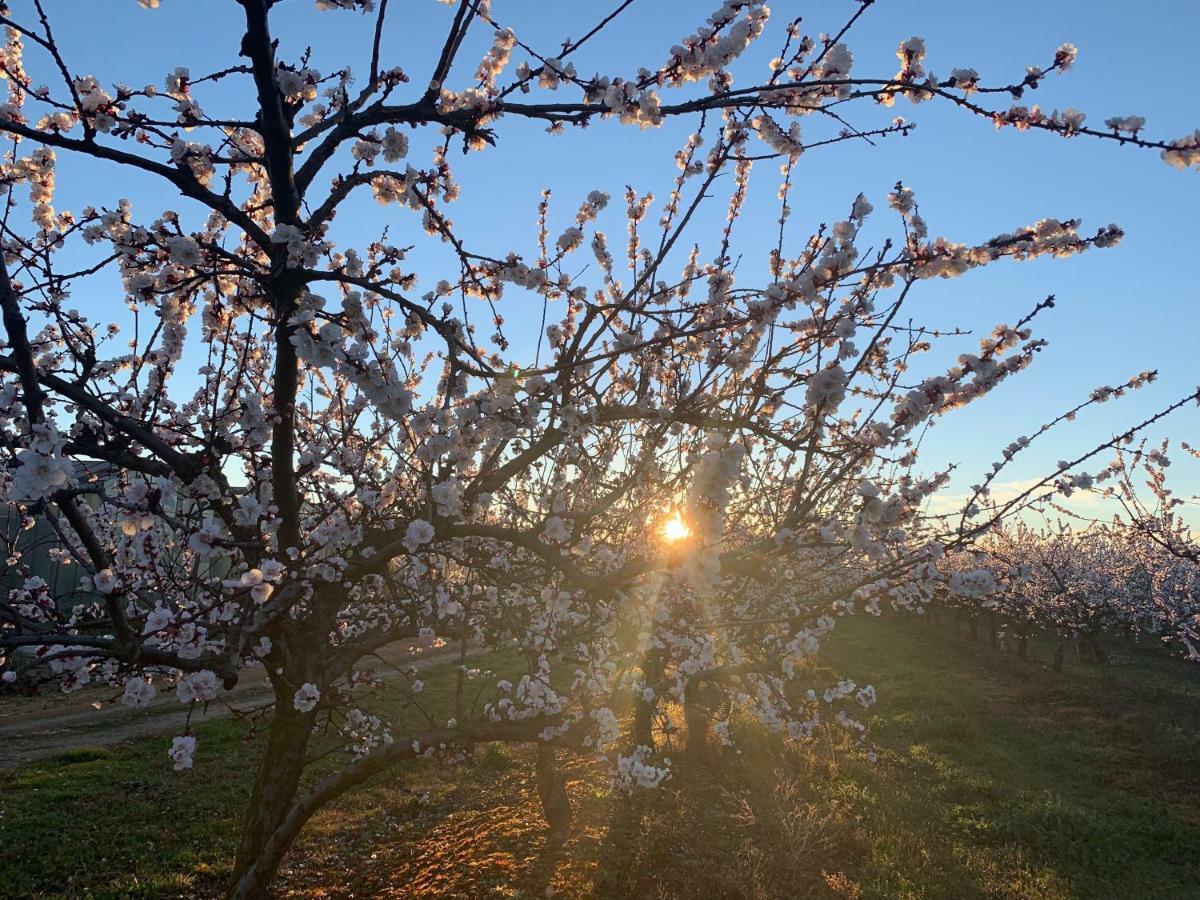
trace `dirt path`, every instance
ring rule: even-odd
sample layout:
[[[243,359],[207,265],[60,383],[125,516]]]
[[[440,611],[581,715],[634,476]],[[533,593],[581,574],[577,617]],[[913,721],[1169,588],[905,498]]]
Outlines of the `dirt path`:
[[[180,734],[187,720],[187,707],[179,702],[173,690],[164,691],[145,708],[136,710],[112,701],[113,691],[94,689],[67,696],[54,695],[41,702],[36,698],[16,698],[0,702],[0,770],[74,749],[107,746],[140,737],[174,731]],[[263,667],[243,670],[238,684],[233,690],[222,692],[218,699],[193,712],[192,721],[204,721],[232,715],[233,711],[252,710],[272,701],[272,692]],[[374,659],[362,661],[361,668],[368,671],[374,668],[383,679],[395,674],[392,665],[412,665],[421,668],[457,660],[459,653],[458,647],[414,655],[408,642],[398,642],[379,650],[385,665]]]

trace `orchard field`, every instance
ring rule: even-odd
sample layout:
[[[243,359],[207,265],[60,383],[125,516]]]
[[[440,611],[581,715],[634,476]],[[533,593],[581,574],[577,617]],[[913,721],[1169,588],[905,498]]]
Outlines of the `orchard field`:
[[[583,763],[569,768],[569,788],[577,807],[577,828],[564,845],[548,844],[525,750],[489,748],[461,767],[411,763],[319,814],[281,873],[282,896],[525,898],[559,897],[902,898],[1183,898],[1200,896],[1200,686],[1181,661],[1153,646],[1110,642],[1110,678],[1072,649],[1061,672],[1051,671],[1054,641],[1034,638],[1026,661],[954,628],[952,613],[936,621],[857,619],[840,626],[826,663],[888,685],[871,719],[877,762],[839,752],[823,743],[791,748],[764,734],[700,763],[682,765],[665,790],[629,797],[611,791],[605,772]],[[0,878],[10,897],[218,897],[230,871],[239,807],[248,795],[256,746],[243,743],[244,725],[224,720],[199,726],[199,735],[221,751],[223,777],[204,780],[171,772],[158,737],[93,751],[80,750],[0,774]],[[448,666],[427,678],[431,700],[448,704],[453,671]]]
[[[1200,7],[1192,0],[1062,0],[1034,6],[929,0],[604,0],[550,3],[484,0],[0,0],[0,897],[718,898],[1200,898],[1200,389],[1196,377],[1199,132],[1193,86]]]

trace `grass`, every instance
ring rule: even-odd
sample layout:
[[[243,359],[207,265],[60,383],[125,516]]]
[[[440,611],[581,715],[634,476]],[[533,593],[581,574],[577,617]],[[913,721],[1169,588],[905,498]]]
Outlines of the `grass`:
[[[198,724],[194,731],[211,765],[181,773],[172,772],[166,756],[167,738],[145,739],[112,748],[77,749],[0,776],[0,894],[10,897],[58,896],[133,897],[180,896],[194,890],[216,890],[228,869],[226,860],[234,849],[236,811],[248,800],[257,747],[241,740],[246,727],[227,719]]]
[[[881,699],[871,727],[879,761],[836,752],[828,737],[805,747],[786,747],[754,730],[711,766],[680,766],[668,788],[627,798],[607,792],[604,773],[586,760],[566,764],[577,818],[569,841],[561,847],[548,845],[532,790],[530,753],[524,748],[482,748],[467,766],[407,765],[316,816],[282,873],[280,893],[308,897],[680,897],[1019,898],[1200,897],[1200,672],[1151,648],[1122,647],[1107,685],[1096,669],[1071,658],[1062,674],[1049,671],[1050,646],[1034,642],[1028,663],[919,620],[848,621],[838,631],[825,661],[834,672],[877,684]],[[248,794],[258,746],[240,723],[224,719],[200,725],[196,770],[170,773],[163,737],[103,750],[80,750],[0,776],[0,894],[7,896],[206,896],[218,891],[228,871],[240,808]],[[449,704],[452,671],[428,671],[425,703]]]
[[[1037,663],[1025,663],[928,627],[908,624],[902,640],[867,642],[872,627],[855,633],[836,648],[836,660],[848,669],[865,660],[868,675],[887,692],[873,735],[881,749],[881,762],[875,767],[853,766],[849,776],[822,787],[827,795],[845,798],[861,816],[869,851],[858,872],[865,895],[895,897],[1200,897],[1200,804],[1195,792],[1200,762],[1200,674],[1152,649],[1128,649],[1111,685],[1102,684],[1097,668],[1075,666],[1056,676]],[[1049,646],[1032,648],[1048,661]]]

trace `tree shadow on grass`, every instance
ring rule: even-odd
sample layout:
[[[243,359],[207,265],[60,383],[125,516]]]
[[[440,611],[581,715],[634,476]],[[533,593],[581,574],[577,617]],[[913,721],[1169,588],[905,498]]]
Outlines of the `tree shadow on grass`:
[[[870,644],[884,653],[877,665],[893,673],[893,695],[884,699],[874,735],[885,749],[882,766],[854,774],[875,800],[867,819],[886,857],[900,843],[895,836],[907,822],[924,834],[923,842],[960,859],[986,896],[1037,897],[1132,896],[1183,897],[1200,896],[1200,875],[1194,850],[1200,843],[1195,773],[1200,762],[1200,697],[1187,688],[1192,674],[1175,671],[1175,690],[1163,680],[1173,661],[1157,657],[1152,666],[1123,668],[1107,685],[1087,669],[1054,673],[1034,660],[1026,662],[910,625],[914,639]]]
[[[926,628],[908,636],[904,625],[883,635],[855,631],[832,663],[836,669],[886,686],[873,729],[880,760],[873,765],[843,746],[786,746],[757,727],[743,725],[737,749],[724,749],[706,766],[677,762],[672,780],[657,790],[624,794],[609,792],[605,767],[578,758],[564,764],[575,815],[571,836],[563,845],[549,842],[533,782],[533,752],[527,748],[486,751],[477,765],[450,771],[414,770],[383,789],[366,791],[305,843],[291,887],[295,896],[312,896],[319,885],[325,896],[422,897],[770,898],[845,897],[995,898],[1162,897],[1200,896],[1194,849],[1200,842],[1195,790],[1184,790],[1197,747],[1187,740],[1195,699],[1170,689],[1162,677],[1101,689],[1092,676],[1055,675],[1033,661],[1024,665]],[[326,861],[348,873],[335,885],[319,871]],[[1171,722],[1184,730],[1174,743],[1164,737]],[[413,790],[431,792],[428,804],[413,799]]]

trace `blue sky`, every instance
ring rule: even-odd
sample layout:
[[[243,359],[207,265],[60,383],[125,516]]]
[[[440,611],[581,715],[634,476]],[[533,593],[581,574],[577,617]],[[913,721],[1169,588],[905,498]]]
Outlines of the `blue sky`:
[[[925,465],[962,463],[956,491],[983,474],[1001,446],[1086,396],[1095,385],[1118,382],[1145,368],[1160,368],[1160,383],[1125,400],[1103,406],[1012,465],[1010,479],[1025,480],[1078,448],[1094,445],[1195,387],[1200,378],[1197,348],[1200,212],[1196,173],[1171,170],[1153,153],[1096,141],[1002,131],[941,104],[912,105],[902,99],[891,112],[865,104],[852,110],[854,124],[868,127],[898,113],[919,124],[908,138],[814,150],[801,160],[795,179],[791,233],[797,245],[812,225],[841,218],[859,190],[876,204],[876,228],[893,228],[884,197],[898,179],[915,189],[932,233],[975,242],[1046,216],[1082,218],[1085,233],[1115,221],[1128,233],[1120,247],[1070,259],[996,265],[957,280],[919,285],[910,315],[927,324],[989,330],[996,322],[1013,322],[1046,294],[1056,294],[1059,308],[1040,318],[1038,334],[1051,342],[1034,367],[975,406],[949,416],[925,439]],[[914,34],[926,38],[933,72],[970,65],[992,84],[1019,80],[1026,64],[1047,64],[1060,43],[1071,40],[1081,51],[1075,68],[1024,99],[1048,109],[1078,107],[1097,125],[1110,115],[1144,115],[1149,136],[1177,138],[1200,125],[1192,59],[1200,25],[1200,2],[1173,0],[1138,5],[1071,0],[1019,5],[885,0],[870,8],[849,39],[857,74],[887,76],[896,70],[896,43]],[[554,189],[557,235],[587,191],[601,188],[618,199],[627,183],[662,198],[675,171],[672,156],[688,129],[677,125],[641,133],[613,122],[551,138],[537,125],[504,122],[497,149],[454,159],[464,198],[448,210],[470,244],[488,253],[533,252],[535,206],[542,187]],[[47,7],[72,70],[96,75],[103,83],[158,84],[178,64],[200,73],[232,64],[242,33],[234,0],[163,0],[159,11],[142,11],[133,0],[51,0]],[[574,57],[581,74],[626,75],[664,60],[667,47],[698,26],[717,1],[638,0],[611,29]],[[313,65],[324,74],[347,63],[365,74],[371,20],[348,12],[317,12],[312,0],[285,0],[274,13],[281,58],[294,60],[310,44]],[[161,185],[60,153],[58,207],[73,208],[128,196],[145,219],[181,204]],[[383,60],[410,73],[414,96],[425,84],[453,10],[433,0],[393,2]],[[544,53],[589,29],[607,5],[494,0],[493,15]],[[803,13],[807,34],[836,29],[856,4],[775,2],[767,35],[735,68],[742,86],[761,78],[787,20]],[[747,274],[759,272],[774,240],[776,165],[760,164],[735,244]],[[395,243],[425,243],[414,216],[377,206],[366,196],[340,216],[334,239],[349,244],[371,240],[386,223]],[[197,95],[210,114],[245,112],[253,103],[247,80]],[[505,307],[517,358],[536,334],[536,308]],[[482,28],[461,52],[457,87],[465,86],[491,36]],[[1200,411],[1180,412],[1159,432],[1200,443]],[[723,215],[723,196],[700,218],[693,236],[704,244]],[[448,272],[436,250],[415,258],[428,273],[422,291]],[[615,245],[621,241],[620,203],[602,223]],[[50,84],[53,75],[30,48],[27,67]],[[1195,475],[1179,470],[1179,488],[1200,489]],[[14,15],[26,19],[28,0],[14,0]],[[414,143],[414,165],[427,161],[422,145]],[[93,296],[76,302],[95,310]]]

